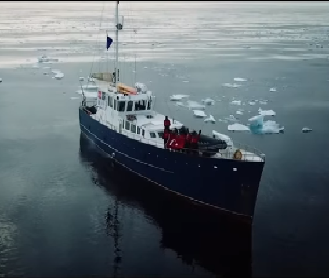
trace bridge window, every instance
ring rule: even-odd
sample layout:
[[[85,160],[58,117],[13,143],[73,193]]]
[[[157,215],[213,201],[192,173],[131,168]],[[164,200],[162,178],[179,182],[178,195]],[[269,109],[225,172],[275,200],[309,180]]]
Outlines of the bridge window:
[[[131,125],[131,131],[132,133],[136,133],[136,125],[132,124]]]
[[[102,92],[102,100],[106,100],[106,96],[105,92]]]
[[[125,121],[125,128],[126,130],[130,130],[130,122],[129,121]]]
[[[141,101],[136,101],[135,104],[135,110],[137,111],[141,111],[146,110],[146,100],[139,100]]]
[[[133,101],[128,101],[127,106],[127,111],[132,111],[133,107]]]
[[[140,134],[140,127],[137,127],[137,134]]]
[[[150,137],[152,138],[156,138],[156,136],[154,132],[150,132]]]
[[[125,111],[125,101],[119,101],[118,104],[118,111],[122,112]]]
[[[145,135],[145,130],[143,128],[142,133],[143,138]]]
[[[160,131],[158,131],[158,137],[161,138],[163,137],[164,132]]]
[[[117,110],[117,101],[118,100],[114,99],[114,108],[112,109]]]
[[[147,107],[147,110],[150,110],[151,108],[151,104],[152,100],[150,99],[149,99]]]
[[[113,107],[113,102],[111,101],[113,101],[111,96],[108,96],[108,106]]]

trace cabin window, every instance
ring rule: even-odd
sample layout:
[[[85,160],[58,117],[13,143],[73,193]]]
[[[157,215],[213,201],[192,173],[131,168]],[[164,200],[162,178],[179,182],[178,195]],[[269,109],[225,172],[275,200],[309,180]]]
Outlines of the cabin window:
[[[102,100],[106,100],[106,93],[104,92],[102,92]]]
[[[137,134],[140,134],[140,127],[137,127]]]
[[[135,104],[135,110],[137,111],[141,111],[146,110],[146,100],[139,100],[141,101],[136,101]]]
[[[125,121],[125,128],[126,130],[130,130],[130,122],[129,121]]]
[[[128,101],[127,106],[127,111],[132,111],[133,107],[133,101]]]
[[[118,100],[114,99],[114,108],[112,109],[117,110],[117,101]]]
[[[158,136],[159,138],[163,138],[163,136],[164,132],[162,131],[158,131]]]
[[[132,133],[136,133],[136,125],[132,124],[131,125],[131,131]]]
[[[112,98],[111,96],[108,96],[108,106],[113,107]]]
[[[156,138],[156,136],[154,132],[150,132],[150,137],[152,138]]]
[[[147,110],[150,110],[151,108],[151,104],[152,100],[150,98],[147,105]]]
[[[122,112],[125,111],[125,101],[119,101],[118,104],[118,111]]]
[[[145,130],[143,128],[142,133],[143,138],[145,135]]]

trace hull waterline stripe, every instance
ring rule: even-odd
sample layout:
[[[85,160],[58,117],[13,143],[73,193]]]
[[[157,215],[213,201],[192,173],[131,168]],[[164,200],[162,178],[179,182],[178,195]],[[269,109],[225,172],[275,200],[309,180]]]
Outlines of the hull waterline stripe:
[[[182,194],[178,192],[171,190],[168,188],[148,178],[133,170],[117,160],[117,159],[106,152],[99,146],[95,143],[96,146],[102,151],[106,154],[111,156],[112,159],[122,166],[135,174],[164,189],[170,192],[200,204],[211,207],[211,208],[215,209],[244,218],[251,219],[252,221],[253,217],[252,216],[243,214],[213,205],[193,198]],[[101,140],[95,135],[91,132],[82,124],[79,125],[83,126],[85,130],[87,130],[89,134],[90,134],[100,141],[104,144],[108,146],[108,145]],[[81,129],[82,133],[89,139],[93,141],[85,132]],[[137,160],[135,160],[139,162],[141,161]],[[143,164],[148,164],[146,163],[145,163]]]

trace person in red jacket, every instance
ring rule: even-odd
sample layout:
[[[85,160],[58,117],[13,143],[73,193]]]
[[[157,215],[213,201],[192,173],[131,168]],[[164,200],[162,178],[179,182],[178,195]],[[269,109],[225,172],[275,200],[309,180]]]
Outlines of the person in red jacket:
[[[164,125],[164,129],[170,129],[171,122],[170,121],[168,118],[168,116],[165,116]]]
[[[182,151],[185,145],[186,138],[184,133],[177,135],[176,142],[176,148],[177,150],[181,150]]]
[[[170,129],[164,129],[163,137],[164,141],[164,148],[167,148],[167,145],[170,134]]]
[[[167,147],[171,149],[175,149],[176,147],[176,134],[175,130],[170,132],[167,144]]]

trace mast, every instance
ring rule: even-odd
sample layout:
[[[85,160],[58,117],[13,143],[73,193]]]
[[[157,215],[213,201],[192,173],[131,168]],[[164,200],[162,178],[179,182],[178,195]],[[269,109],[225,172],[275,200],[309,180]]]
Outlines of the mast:
[[[115,63],[115,78],[114,82],[116,87],[119,80],[119,67],[118,63],[119,45],[119,30],[123,29],[121,24],[119,24],[119,9],[118,4],[119,6],[119,1],[116,1],[115,16],[116,37],[116,46]]]

